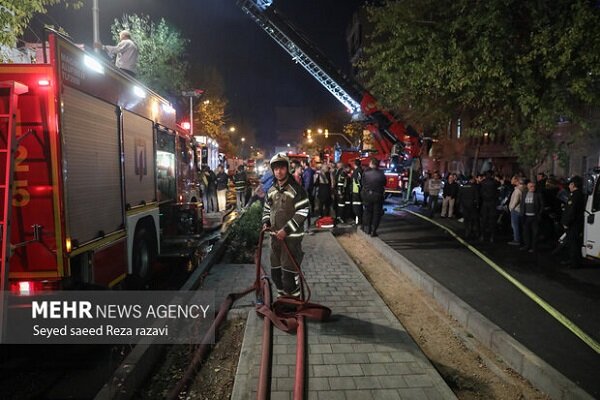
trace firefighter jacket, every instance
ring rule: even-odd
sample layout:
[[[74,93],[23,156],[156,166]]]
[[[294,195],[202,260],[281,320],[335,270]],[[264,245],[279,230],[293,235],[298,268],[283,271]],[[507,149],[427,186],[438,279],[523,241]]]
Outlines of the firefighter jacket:
[[[344,169],[341,169],[337,171],[336,180],[336,194],[339,196],[344,196],[347,187],[350,179],[346,172],[345,173]]]
[[[266,199],[263,210],[262,223],[271,227],[275,232],[281,229],[285,230],[289,237],[302,237],[304,230],[304,222],[309,213],[310,204],[307,193],[303,187],[297,183],[290,174],[285,182],[281,187],[277,181],[267,193]]]
[[[362,168],[358,165],[353,172],[352,177],[352,193],[358,194],[361,190],[363,172]]]
[[[247,176],[245,171],[240,171],[235,174],[233,179],[234,183],[235,189],[238,192],[244,192],[246,189],[248,181],[247,180]]]

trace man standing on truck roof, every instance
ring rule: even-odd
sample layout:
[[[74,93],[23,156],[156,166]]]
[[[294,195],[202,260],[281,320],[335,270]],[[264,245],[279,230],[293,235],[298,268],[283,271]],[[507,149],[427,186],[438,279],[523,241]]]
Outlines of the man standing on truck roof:
[[[138,57],[138,48],[131,38],[130,31],[124,30],[119,33],[120,42],[115,46],[103,45],[100,43],[95,43],[94,48],[101,48],[111,56],[116,56],[115,66],[132,77],[136,77]]]
[[[284,248],[283,242],[286,243],[293,258],[299,267],[304,255],[301,244],[304,233],[304,220],[308,217],[310,205],[307,193],[303,187],[297,183],[290,173],[290,163],[288,158],[284,153],[280,153],[271,158],[270,165],[275,177],[275,183],[267,192],[263,210],[262,222],[264,227],[272,230],[270,259],[271,265],[271,276],[279,295],[297,297],[301,295],[299,276],[296,266],[288,253]]]

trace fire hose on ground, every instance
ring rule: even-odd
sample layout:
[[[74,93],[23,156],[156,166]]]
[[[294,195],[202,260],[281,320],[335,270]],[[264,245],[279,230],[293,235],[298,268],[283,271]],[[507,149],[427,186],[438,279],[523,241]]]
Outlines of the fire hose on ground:
[[[253,291],[256,293],[256,312],[263,316],[263,327],[262,350],[257,389],[257,400],[269,399],[269,391],[271,360],[272,324],[286,333],[297,333],[295,378],[293,400],[304,400],[306,342],[305,317],[317,321],[324,321],[328,319],[331,313],[330,309],[324,306],[310,302],[311,292],[300,266],[294,258],[285,241],[283,241],[283,247],[294,265],[300,278],[301,294],[300,298],[281,296],[271,304],[271,291],[269,279],[262,267],[262,250],[265,233],[271,233],[270,229],[263,229],[260,233],[257,251],[255,256],[256,270],[256,275],[254,284],[242,292],[229,294],[221,305],[217,314],[202,343],[195,352],[182,378],[166,398],[176,400],[192,379],[208,351],[209,345],[220,326],[235,301]]]

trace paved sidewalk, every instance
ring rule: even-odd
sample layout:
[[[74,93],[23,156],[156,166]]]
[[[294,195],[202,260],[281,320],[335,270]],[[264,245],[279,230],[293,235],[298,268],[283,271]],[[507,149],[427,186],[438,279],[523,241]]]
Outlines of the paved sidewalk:
[[[308,399],[340,399],[425,399],[455,399],[454,395],[440,376],[353,262],[329,232],[321,232],[305,237],[303,245],[306,254],[303,264],[305,274],[313,292],[312,301],[326,305],[331,308],[333,313],[331,321],[323,323],[309,322],[307,331],[308,353],[307,377]],[[232,396],[234,400],[256,398],[257,376],[261,350],[262,320],[251,310],[249,316]],[[292,399],[295,363],[295,349],[296,337],[273,329],[272,399]]]

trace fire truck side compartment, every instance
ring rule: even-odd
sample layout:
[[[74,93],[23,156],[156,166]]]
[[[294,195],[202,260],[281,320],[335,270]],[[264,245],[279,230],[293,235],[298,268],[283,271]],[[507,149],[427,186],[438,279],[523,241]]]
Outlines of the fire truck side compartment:
[[[124,224],[122,205],[119,138],[118,133],[118,122],[115,106],[74,89],[65,86],[63,93],[62,129],[64,158],[65,181],[67,234],[81,245],[99,237],[100,231],[106,235],[123,228]]]

